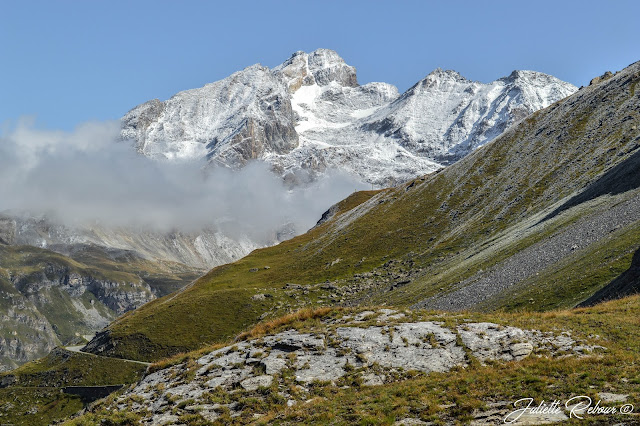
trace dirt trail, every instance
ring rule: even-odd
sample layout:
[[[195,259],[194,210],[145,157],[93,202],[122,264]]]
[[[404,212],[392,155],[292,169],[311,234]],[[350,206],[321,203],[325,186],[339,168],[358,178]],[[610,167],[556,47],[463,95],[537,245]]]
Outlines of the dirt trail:
[[[102,356],[94,354],[87,352],[83,352],[81,349],[86,345],[80,345],[76,346],[69,346],[65,347],[66,350],[77,353],[100,357]],[[152,365],[152,363],[145,362],[134,360],[118,358],[110,358],[112,359],[117,359],[123,361],[135,363],[148,366]],[[104,358],[108,358],[110,357],[103,357]]]

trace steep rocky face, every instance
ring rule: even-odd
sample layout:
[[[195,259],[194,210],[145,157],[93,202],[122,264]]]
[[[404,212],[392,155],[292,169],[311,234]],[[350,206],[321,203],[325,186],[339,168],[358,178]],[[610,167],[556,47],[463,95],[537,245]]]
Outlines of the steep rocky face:
[[[104,327],[118,316],[136,308],[155,298],[150,286],[140,280],[136,282],[126,282],[96,277],[88,272],[75,271],[67,265],[53,259],[40,263],[46,253],[35,251],[25,256],[35,262],[16,261],[12,257],[12,252],[5,250],[0,255],[0,311],[0,370],[11,369],[23,363],[43,356],[57,346],[79,340],[85,335],[91,335]]]
[[[93,305],[97,302],[101,303],[114,312],[119,315],[136,308],[153,299],[154,295],[148,284],[142,282],[132,283],[121,283],[113,281],[97,279],[93,277],[72,272],[66,267],[48,263],[43,270],[27,275],[19,275],[12,277],[11,281],[17,290],[38,307],[44,307],[51,302],[46,295],[53,287],[66,293],[71,299],[78,299],[86,295],[90,297],[89,303]]]
[[[335,51],[319,49],[310,53],[296,52],[286,61],[272,70],[256,64],[225,79],[198,89],[181,92],[165,102],[154,100],[132,109],[123,119],[122,138],[134,140],[139,152],[152,157],[181,158],[208,158],[212,163],[235,167],[241,166],[251,159],[260,159],[269,162],[275,171],[295,183],[301,171],[312,178],[330,168],[342,169],[365,181],[383,185],[394,184],[437,169],[458,159],[502,133],[507,127],[531,113],[573,93],[576,88],[553,77],[531,71],[514,71],[511,75],[488,84],[470,81],[453,71],[436,70],[399,97],[395,86],[383,83],[358,84],[355,68],[347,64]]]
[[[0,372],[9,370],[31,360],[44,356],[61,343],[49,321],[37,309],[32,303],[17,292],[11,293],[4,291],[2,297],[13,306],[0,305],[0,322],[2,326],[0,330]]]
[[[327,49],[319,49],[309,54],[302,51],[295,52],[287,61],[273,69],[275,73],[280,75],[286,83],[289,90],[292,94],[302,86],[308,86],[312,85],[325,86],[333,82],[337,83],[341,86],[346,87],[357,87],[358,85],[355,68],[346,64],[344,60],[334,51]]]
[[[233,166],[241,166],[249,160],[259,158],[269,153],[285,153],[297,146],[297,135],[294,129],[294,119],[287,90],[281,79],[275,77],[268,68],[254,65],[236,73],[225,79],[200,88],[181,92],[165,102],[154,100],[133,109],[123,119],[122,138],[136,141],[138,151],[150,157],[183,158],[201,158],[206,156]]]

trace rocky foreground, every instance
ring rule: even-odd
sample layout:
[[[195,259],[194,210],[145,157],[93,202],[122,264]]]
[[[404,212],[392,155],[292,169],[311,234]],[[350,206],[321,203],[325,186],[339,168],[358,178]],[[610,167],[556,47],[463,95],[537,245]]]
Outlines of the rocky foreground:
[[[292,406],[306,403],[311,397],[314,386],[374,386],[392,382],[417,374],[449,371],[455,368],[463,368],[472,362],[499,362],[518,361],[530,356],[565,357],[579,357],[607,349],[601,346],[587,345],[575,340],[569,332],[545,332],[523,329],[486,322],[465,322],[454,326],[440,321],[413,321],[413,313],[381,309],[377,311],[366,311],[337,318],[323,318],[321,327],[304,330],[288,329],[272,335],[251,339],[217,349],[197,358],[153,372],[109,403],[113,409],[131,411],[143,416],[143,424],[169,424],[183,421],[186,416],[195,416],[207,422],[232,418],[247,420],[258,419],[273,406]]]

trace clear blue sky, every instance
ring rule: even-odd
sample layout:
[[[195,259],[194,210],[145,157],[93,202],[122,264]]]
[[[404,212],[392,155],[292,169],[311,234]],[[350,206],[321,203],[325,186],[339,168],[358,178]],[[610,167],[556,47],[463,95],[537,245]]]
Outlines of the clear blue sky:
[[[0,1],[0,123],[13,122],[23,115],[35,116],[39,127],[70,130],[83,121],[116,119],[137,104],[153,98],[166,99],[178,91],[204,85],[257,62],[273,67],[298,50],[310,51],[322,47],[334,49],[350,64],[356,66],[360,83],[383,80],[405,90],[435,68],[455,69],[472,80],[489,81],[509,74],[513,69],[531,69],[548,73],[579,86],[607,70],[617,70],[640,59],[640,1],[538,1],[320,1],[119,1],[50,1],[8,0]]]

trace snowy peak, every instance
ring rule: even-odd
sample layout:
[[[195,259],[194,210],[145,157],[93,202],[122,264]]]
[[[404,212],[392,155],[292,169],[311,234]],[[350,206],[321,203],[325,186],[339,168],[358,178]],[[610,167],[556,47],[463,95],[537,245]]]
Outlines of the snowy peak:
[[[153,100],[133,109],[122,119],[122,138],[134,141],[139,152],[150,157],[173,159],[189,159],[208,158],[229,166],[240,166],[252,159],[260,158],[267,152],[285,153],[297,146],[298,139],[294,129],[294,120],[288,93],[282,81],[267,68],[260,65],[253,65],[222,80],[208,84],[201,88],[181,92],[164,102]]]
[[[344,61],[335,51],[327,49],[318,49],[310,54],[308,58],[309,67],[316,80],[317,85],[324,86],[333,81],[337,82],[346,87],[354,87],[358,86],[355,68],[346,64]]]
[[[487,84],[468,80],[456,72],[436,69],[386,108],[382,108],[365,121],[362,128],[396,140],[411,152],[430,158],[442,164],[449,164],[461,158],[474,149],[489,142],[502,133],[509,126],[533,112],[543,108],[575,92],[578,88],[546,74],[530,71],[513,71],[511,75]]]
[[[441,68],[437,68],[426,76],[420,83],[429,82],[438,83],[450,81],[455,82],[470,82],[456,71],[452,70],[444,70]]]
[[[542,84],[552,82],[558,82],[563,83],[562,81],[550,75],[543,73],[534,71],[526,70],[514,70],[508,77],[504,77],[498,80],[501,80],[507,82],[521,83],[524,82],[531,84]]]
[[[333,82],[337,83],[344,87],[357,87],[358,85],[355,68],[346,64],[344,60],[334,51],[329,49],[318,49],[308,54],[302,51],[295,52],[289,59],[282,64],[274,68],[274,73],[281,75],[286,84],[292,94],[302,86],[316,85],[321,86],[325,86]]]
[[[571,94],[577,88],[548,75],[532,71],[514,71],[508,76],[487,84],[469,80],[453,70],[436,69],[400,96],[395,86],[385,83],[358,84],[355,68],[349,65],[333,50],[319,49],[309,53],[299,51],[274,69],[255,64],[226,78],[197,89],[181,92],[164,102],[153,100],[132,109],[123,119],[122,138],[133,140],[139,152],[151,157],[168,158],[207,158],[210,162],[229,167],[241,167],[254,158],[270,163],[274,170],[292,183],[311,178],[331,168],[336,168],[378,185],[391,185],[432,171],[458,160],[476,148],[489,142],[518,120]]]
[[[408,98],[412,96],[435,91],[442,91],[450,93],[456,93],[457,89],[461,84],[467,86],[471,82],[455,71],[451,70],[444,70],[440,68],[437,68],[410,88],[402,95],[400,99]]]

